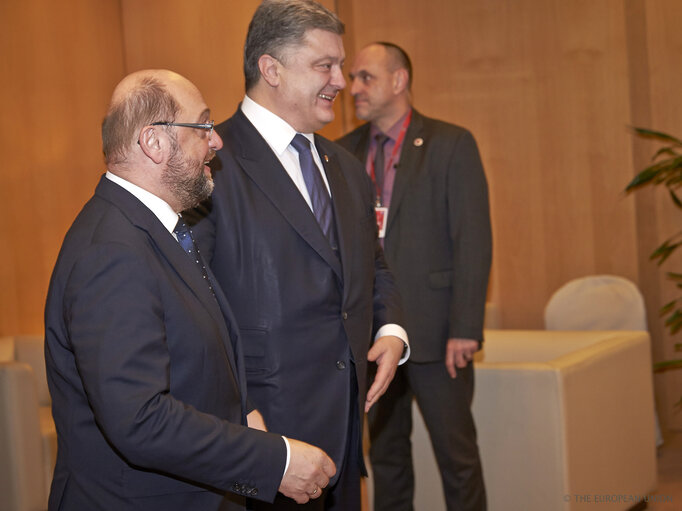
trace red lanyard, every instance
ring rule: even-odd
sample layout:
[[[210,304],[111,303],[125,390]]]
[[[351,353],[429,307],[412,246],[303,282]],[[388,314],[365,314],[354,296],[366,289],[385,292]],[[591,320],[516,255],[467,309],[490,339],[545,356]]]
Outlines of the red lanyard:
[[[410,110],[402,125],[398,136],[387,165],[385,165],[384,169],[390,169],[396,157],[400,151],[407,129],[411,120],[412,110]],[[379,190],[375,175],[374,163],[374,159],[370,159],[370,176],[377,192],[377,205],[381,206],[381,200],[382,190]],[[377,150],[383,150],[383,147],[377,144]]]

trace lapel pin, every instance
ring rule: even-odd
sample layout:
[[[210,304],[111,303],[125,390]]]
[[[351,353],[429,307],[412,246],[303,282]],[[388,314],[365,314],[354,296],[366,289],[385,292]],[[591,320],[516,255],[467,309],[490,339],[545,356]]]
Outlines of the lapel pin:
[[[423,145],[424,141],[423,138],[419,137],[414,139],[413,144],[415,147],[419,147]]]
[[[329,162],[329,158],[328,155],[324,154],[323,157],[325,162],[327,163]]]

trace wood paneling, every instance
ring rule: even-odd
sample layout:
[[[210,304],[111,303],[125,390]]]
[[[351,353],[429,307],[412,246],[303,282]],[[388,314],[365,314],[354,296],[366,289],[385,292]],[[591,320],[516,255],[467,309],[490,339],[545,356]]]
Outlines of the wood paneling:
[[[413,92],[415,106],[426,114],[468,127],[476,136],[490,183],[494,231],[494,263],[490,299],[500,306],[502,324],[508,328],[541,328],[543,308],[551,293],[569,279],[593,273],[614,273],[637,279],[637,260],[618,255],[635,251],[634,201],[619,194],[631,175],[630,140],[626,127],[630,120],[623,2],[499,1],[470,2],[434,1],[426,2],[394,1],[388,11],[380,0],[368,0],[352,4],[356,49],[373,40],[391,40],[403,46],[412,57],[415,73]]]
[[[503,328],[543,328],[543,308],[552,293],[569,279],[591,274],[612,273],[637,281],[645,295],[653,341],[653,359],[673,358],[673,340],[664,332],[656,310],[674,296],[674,290],[647,256],[663,239],[679,229],[680,219],[663,192],[643,191],[628,197],[622,191],[637,170],[645,166],[654,148],[633,137],[629,125],[649,126],[682,136],[682,102],[679,92],[682,38],[673,21],[681,18],[682,5],[674,0],[647,2],[643,0],[574,1],[504,0],[461,1],[433,0],[426,2],[394,0],[389,5],[379,0],[339,0],[339,12],[352,30],[345,45],[349,54],[375,40],[390,40],[403,46],[412,57],[415,73],[413,96],[415,106],[426,114],[469,127],[478,140],[490,184],[494,239],[494,259],[489,299],[499,306]],[[673,371],[656,378],[660,409],[665,423],[680,425],[681,419],[673,419],[671,403],[680,398],[680,371]],[[348,129],[354,126],[351,97],[346,98]],[[667,264],[679,271],[680,262]]]
[[[201,91],[217,122],[221,121],[232,115],[244,94],[244,81],[242,67],[242,52],[249,21],[260,2],[256,0],[245,0],[238,2],[226,2],[222,0],[149,0],[142,2],[135,0],[122,0],[123,12],[124,49],[127,72],[149,68],[167,68],[182,74],[193,82]]]
[[[143,2],[136,0],[122,0],[123,24],[126,68],[127,72],[148,68],[167,68],[186,76],[201,90],[216,122],[224,120],[233,114],[244,95],[243,48],[249,22],[261,0],[245,0],[238,2],[226,2],[222,0],[147,0]],[[342,122],[338,114],[337,119],[321,133],[333,138],[342,134]],[[320,2],[333,10],[333,0]]]
[[[569,279],[593,273],[613,273],[636,280],[646,296],[656,360],[676,356],[655,312],[675,291],[647,257],[654,246],[679,228],[679,220],[664,194],[646,190],[629,197],[621,192],[636,170],[645,166],[654,146],[633,137],[627,126],[644,125],[682,136],[682,98],[680,94],[682,35],[675,23],[682,18],[682,4],[677,0],[577,0],[570,2],[559,0],[427,0],[324,0],[323,4],[336,9],[348,29],[344,41],[349,63],[356,49],[373,40],[393,40],[409,52],[415,65],[414,103],[423,113],[468,127],[477,138],[490,184],[495,246],[490,298],[499,306],[503,328],[542,328],[543,307],[553,291]],[[0,37],[3,105],[0,142],[4,158],[0,178],[0,211],[6,227],[0,264],[0,334],[41,332],[42,313],[49,276],[65,231],[92,190],[102,168],[99,125],[115,83],[128,72],[149,67],[171,68],[197,83],[218,122],[232,115],[243,94],[242,52],[247,26],[259,0],[228,2],[221,0],[67,0],[6,0],[0,4]],[[322,132],[333,139],[355,124],[351,98],[345,92],[335,121]],[[680,371],[658,377],[659,410],[679,398]],[[679,270],[680,259],[665,265]]]
[[[0,261],[0,335],[42,332],[44,302],[49,278],[64,235],[77,212],[90,195],[103,169],[99,131],[111,91],[123,72],[118,0],[73,0],[66,2],[7,0],[0,3],[0,50],[2,114],[0,120],[0,152],[4,156],[0,178],[0,217],[3,223]]]

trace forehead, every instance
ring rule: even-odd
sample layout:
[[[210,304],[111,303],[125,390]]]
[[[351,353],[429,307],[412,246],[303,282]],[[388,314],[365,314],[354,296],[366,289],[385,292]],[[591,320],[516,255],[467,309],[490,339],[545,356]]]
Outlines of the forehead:
[[[180,106],[182,112],[192,120],[197,119],[205,113],[208,113],[208,108],[198,88],[188,81],[180,81],[173,84],[173,94]]]
[[[353,65],[353,72],[364,70],[370,70],[375,71],[388,69],[388,54],[385,47],[380,45],[371,45],[360,50],[355,57]]]

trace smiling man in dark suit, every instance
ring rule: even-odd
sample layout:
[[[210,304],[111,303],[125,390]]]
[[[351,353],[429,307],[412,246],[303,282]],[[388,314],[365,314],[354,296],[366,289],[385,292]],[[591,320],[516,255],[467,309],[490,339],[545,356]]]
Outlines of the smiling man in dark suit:
[[[413,69],[405,51],[392,43],[375,43],[363,48],[355,57],[351,71],[351,93],[354,97],[357,117],[368,122],[337,141],[364,162],[374,185],[380,231],[385,233],[384,242],[385,253],[405,303],[405,327],[411,339],[412,354],[408,363],[401,367],[386,394],[369,415],[372,464],[375,490],[375,511],[405,511],[413,509],[414,482],[410,440],[412,396],[416,398],[428,429],[442,477],[448,511],[485,510],[486,499],[474,422],[470,409],[474,386],[472,358],[483,339],[483,319],[491,256],[491,235],[487,184],[474,138],[467,129],[423,116],[411,107],[410,90]]]
[[[152,70],[130,74],[116,87],[102,130],[107,172],[67,233],[51,280],[46,307],[46,365],[58,438],[58,453],[49,503],[49,510],[149,510],[167,511],[244,509],[245,496],[272,501],[278,490],[302,503],[308,501],[313,490],[325,486],[335,471],[333,462],[317,447],[246,426],[262,427],[262,418],[247,402],[244,363],[238,330],[226,299],[193,246],[191,235],[178,212],[197,204],[211,193],[213,185],[207,163],[223,143],[214,132],[210,113],[198,90],[188,80],[170,71]]]
[[[216,128],[226,145],[217,152],[214,191],[208,217],[199,221],[195,229],[216,276],[234,309],[243,337],[249,395],[263,415],[270,430],[320,446],[336,462],[338,473],[321,499],[308,503],[306,509],[360,510],[360,497],[362,417],[388,386],[400,359],[406,354],[398,295],[377,240],[370,182],[358,161],[343,149],[314,133],[334,118],[333,102],[345,84],[341,69],[345,57],[342,41],[343,25],[331,11],[310,0],[267,0],[258,7],[250,24],[245,46],[246,95],[234,116]],[[295,502],[280,496],[273,506],[254,503],[256,509],[299,509]],[[368,360],[378,363],[377,377],[372,388],[365,389]]]

